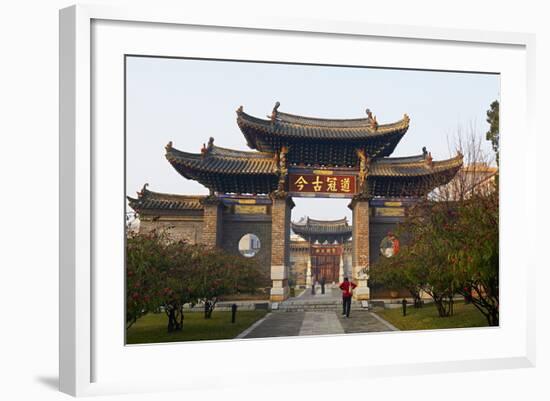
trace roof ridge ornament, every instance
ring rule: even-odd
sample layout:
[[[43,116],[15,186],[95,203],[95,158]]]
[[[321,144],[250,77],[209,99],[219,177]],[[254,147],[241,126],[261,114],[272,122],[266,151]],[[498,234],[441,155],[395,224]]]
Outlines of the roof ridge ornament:
[[[172,150],[173,144],[172,140],[171,142],[170,140],[166,146],[165,145],[165,150],[168,152]]]
[[[377,131],[378,127],[378,123],[375,115],[373,115],[371,110],[368,108],[367,107],[366,112],[369,122],[370,127],[375,131]]]
[[[243,105],[241,105],[237,108],[236,113],[239,114],[243,113]]]
[[[432,152],[428,152],[426,158],[425,157],[426,162],[429,167],[433,168],[433,159],[431,153]]]
[[[280,106],[280,102],[278,101],[277,100],[273,108],[272,113],[270,117],[270,118],[272,122],[275,121],[276,117],[277,117],[278,109]]]
[[[138,198],[140,198],[145,195],[146,192],[148,192],[147,188],[149,185],[149,183],[145,183],[140,191],[137,192]]]
[[[207,146],[204,142],[201,150],[201,158],[203,158],[213,149],[214,145],[214,138],[212,137],[210,137]]]

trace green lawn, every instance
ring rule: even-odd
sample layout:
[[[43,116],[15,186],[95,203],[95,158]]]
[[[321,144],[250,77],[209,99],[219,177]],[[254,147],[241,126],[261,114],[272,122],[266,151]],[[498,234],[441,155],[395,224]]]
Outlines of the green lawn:
[[[488,326],[486,318],[471,304],[465,305],[463,301],[454,303],[454,315],[449,317],[439,317],[437,310],[434,304],[426,304],[421,308],[416,309],[409,305],[407,307],[407,316],[403,317],[401,308],[391,309],[385,309],[374,312],[401,330],[445,329],[450,328],[479,327]]]
[[[149,314],[141,318],[127,330],[127,344],[135,344],[205,340],[231,339],[237,335],[265,315],[267,311],[258,310],[256,311],[238,311],[236,317],[236,322],[231,324],[231,312],[219,311],[214,310],[211,319],[204,319],[203,313],[197,312],[191,312],[185,313],[184,318],[183,330],[178,332],[167,333],[167,317],[164,313],[154,314]]]

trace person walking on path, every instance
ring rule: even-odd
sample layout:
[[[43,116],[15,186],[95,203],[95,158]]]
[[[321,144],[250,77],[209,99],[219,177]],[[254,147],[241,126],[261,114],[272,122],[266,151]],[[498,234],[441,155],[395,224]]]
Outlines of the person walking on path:
[[[344,281],[338,286],[342,291],[343,307],[343,311],[342,315],[343,315],[347,318],[349,318],[351,307],[351,302],[353,290],[358,286],[347,278],[348,277],[344,277]]]

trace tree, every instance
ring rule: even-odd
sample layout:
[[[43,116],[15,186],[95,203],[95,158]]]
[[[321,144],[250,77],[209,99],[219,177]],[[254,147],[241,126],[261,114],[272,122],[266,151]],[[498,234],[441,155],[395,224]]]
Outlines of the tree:
[[[193,254],[191,275],[189,279],[189,286],[192,291],[192,295],[194,303],[203,303],[205,307],[205,318],[210,318],[213,311],[218,301],[222,300],[224,296],[243,292],[254,293],[265,280],[258,264],[255,260],[238,255],[231,254],[216,248],[207,248],[196,245]]]
[[[126,268],[127,282],[127,318],[127,329],[146,313],[164,311],[168,319],[167,329],[169,332],[183,330],[184,304],[196,305],[202,302],[205,306],[205,317],[210,318],[216,304],[223,296],[243,292],[253,292],[266,281],[256,260],[231,254],[219,249],[189,244],[183,241],[174,241],[170,239],[169,228],[165,230],[156,230],[146,233],[128,233],[127,246],[127,264]]]
[[[184,317],[183,308],[186,303],[193,303],[195,296],[193,287],[190,284],[190,277],[192,276],[194,264],[192,247],[184,242],[180,241],[171,243],[170,252],[171,250],[170,261],[167,267],[163,291],[163,298],[160,304],[168,318],[167,330],[169,332],[182,330]]]
[[[487,117],[486,121],[490,124],[490,128],[486,135],[487,140],[491,141],[494,152],[495,150],[497,166],[499,162],[499,103],[497,99],[491,103],[490,108],[487,112]]]
[[[418,304],[421,291],[426,292],[433,300],[441,317],[453,315],[454,277],[447,253],[449,242],[444,234],[450,229],[455,212],[450,208],[450,203],[443,203],[425,199],[411,209],[407,218],[397,231],[398,236],[408,239],[401,248],[399,253],[389,259],[382,258],[373,266],[371,276],[377,277],[377,271],[380,266],[388,265],[393,272],[388,278],[379,277],[384,285],[398,284],[403,288],[407,288]]]
[[[172,255],[172,247],[168,241],[164,231],[154,230],[148,233],[140,234],[128,232],[126,251],[126,322],[127,328],[131,327],[140,317],[150,312],[158,311],[159,307],[165,300],[167,270],[171,263]]]
[[[469,137],[457,139],[457,149],[464,157],[465,166],[450,183],[437,189],[411,209],[408,216],[396,231],[400,237],[407,238],[398,254],[388,259],[383,258],[372,266],[370,274],[376,281],[388,286],[399,285],[403,288],[420,288],[432,297],[441,317],[452,315],[454,293],[465,295],[486,318],[489,324],[493,326],[499,323],[498,227],[499,205],[498,182],[487,173],[489,164],[481,149],[481,144],[472,131]]]
[[[373,268],[369,270],[369,279],[372,285],[380,285],[392,290],[407,289],[411,295],[414,301],[414,306],[419,307],[422,305],[421,300],[421,293],[426,281],[424,269],[420,269],[413,261],[408,248],[406,248],[390,258],[382,257],[378,260]]]
[[[455,242],[449,255],[449,260],[455,267],[455,279],[457,284],[458,292],[465,296],[486,318],[490,326],[498,326],[499,322],[499,234],[498,230],[499,216],[499,194],[497,189],[487,196],[475,196],[462,204],[458,221],[453,234]]]

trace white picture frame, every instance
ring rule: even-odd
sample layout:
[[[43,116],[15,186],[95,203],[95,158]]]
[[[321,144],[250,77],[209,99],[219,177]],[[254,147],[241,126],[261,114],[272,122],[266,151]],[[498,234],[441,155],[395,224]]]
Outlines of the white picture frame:
[[[527,34],[368,24],[356,21],[327,21],[242,15],[236,10],[234,14],[192,13],[188,9],[116,8],[105,6],[78,5],[60,11],[60,390],[76,396],[128,392],[199,388],[207,380],[198,355],[222,355],[236,365],[231,371],[225,370],[208,379],[209,387],[244,386],[248,380],[269,384],[273,380],[327,380],[332,374],[345,373],[349,378],[357,377],[424,373],[535,366],[534,309],[526,307],[534,300],[534,258],[511,246],[521,239],[523,229],[532,232],[537,210],[529,204],[526,191],[515,191],[508,183],[517,182],[535,189],[535,162],[520,145],[525,140],[534,142],[534,35]],[[120,97],[110,98],[108,105],[99,101],[107,88],[124,93],[119,80],[123,70],[112,71],[113,62],[123,64],[120,54],[152,52],[174,57],[183,51],[176,38],[178,34],[186,35],[187,28],[204,47],[215,46],[213,33],[239,36],[243,41],[240,46],[252,49],[260,35],[265,48],[267,41],[303,40],[315,46],[334,46],[333,58],[339,55],[331,40],[338,39],[344,55],[348,43],[401,47],[408,60],[393,57],[390,50],[380,51],[371,66],[479,71],[480,60],[487,58],[484,71],[500,72],[502,76],[501,136],[502,218],[501,233],[502,311],[501,327],[494,329],[476,329],[346,336],[346,341],[358,350],[358,359],[350,364],[334,365],[330,359],[318,359],[314,355],[302,366],[288,369],[276,358],[285,348],[300,347],[307,353],[322,341],[325,347],[341,349],[343,336],[212,342],[125,347],[118,334],[124,324],[110,326],[119,319],[123,302],[115,294],[122,278],[123,266],[114,262],[111,273],[98,272],[96,268],[111,254],[119,258],[124,249],[103,250],[98,234],[113,235],[110,230],[100,231],[114,221],[124,201],[100,196],[121,183],[119,175],[112,174],[112,181],[103,180],[107,170],[121,171],[122,154],[118,153],[123,133],[120,129]],[[185,352],[196,367],[171,376],[156,376],[146,369],[167,356]],[[407,354],[399,352],[399,343],[430,344],[434,350]],[[394,350],[386,359],[364,344],[365,338]],[[100,128],[108,129],[115,146],[107,148],[104,140],[93,135]],[[437,47],[441,59],[416,59],[410,55],[429,53],[429,46]],[[295,58],[296,47],[290,46],[274,59]],[[475,60],[464,58],[452,68],[453,54],[476,54]],[[437,347],[449,341],[459,341],[455,350],[442,350]],[[341,64],[365,62],[358,55],[356,59],[341,55]],[[265,366],[247,362],[264,354],[269,362]],[[248,59],[267,59],[260,47]],[[505,134],[517,130],[525,132],[520,139]],[[234,50],[228,45],[221,57],[228,57]],[[106,279],[112,272],[115,276],[108,286]],[[103,113],[107,105],[113,118]],[[368,361],[361,356],[368,352],[370,356]],[[118,339],[111,343],[110,334]],[[514,302],[509,301],[513,290]]]

